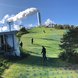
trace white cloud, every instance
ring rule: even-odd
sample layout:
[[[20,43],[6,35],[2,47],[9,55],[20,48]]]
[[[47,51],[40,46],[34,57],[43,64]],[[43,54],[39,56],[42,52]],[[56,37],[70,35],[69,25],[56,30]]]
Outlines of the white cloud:
[[[23,21],[19,20],[15,22],[14,23],[14,24],[19,25],[23,24],[22,23],[22,22]]]
[[[7,21],[7,19],[14,16],[14,15],[9,16],[7,13],[3,18],[4,19],[0,20],[0,24],[6,25]],[[14,24],[12,28],[17,29],[15,30],[19,30],[19,25],[23,23],[21,22],[23,21],[19,20],[15,22],[14,23]],[[0,28],[0,31],[4,31],[8,30],[8,26],[4,26]]]
[[[53,24],[55,24],[55,22],[50,19],[47,19],[44,24],[47,26]]]
[[[10,15],[6,14],[2,19],[1,21],[0,19],[0,24],[4,24],[8,22],[7,20],[15,15],[8,16]]]
[[[0,24],[4,24],[10,16],[7,14],[2,18],[4,19],[0,20]]]
[[[33,24],[30,24],[27,26],[32,27],[33,27]]]
[[[32,28],[38,26],[34,24],[28,24],[24,26],[27,28]]]
[[[16,30],[20,30],[21,27],[19,25],[15,25],[14,23],[14,29]]]
[[[7,13],[2,19],[1,21],[0,19],[0,24],[3,25],[4,25],[3,27],[0,27],[0,32],[4,31],[8,31],[8,29],[7,21],[8,23],[7,19],[14,16],[14,15],[9,16]],[[22,21],[20,20],[15,21],[17,22],[13,22],[13,24],[11,28],[13,30],[19,30],[20,28],[21,23],[22,25]],[[6,25],[7,25],[6,27],[5,24]]]
[[[7,31],[8,29],[8,27],[7,26],[3,26],[2,29],[2,31]]]
[[[0,26],[0,31],[1,33],[2,29]]]
[[[16,21],[28,16],[37,12],[38,12],[37,8],[32,8],[34,7],[30,8],[29,8],[21,12],[20,12],[14,16],[7,19],[7,21],[12,22]]]

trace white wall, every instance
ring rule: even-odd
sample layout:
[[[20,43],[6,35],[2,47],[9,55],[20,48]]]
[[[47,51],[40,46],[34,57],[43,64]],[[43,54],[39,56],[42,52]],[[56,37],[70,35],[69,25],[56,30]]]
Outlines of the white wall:
[[[14,35],[14,40],[12,35],[7,35],[7,39],[6,37],[8,43],[12,48],[13,46],[13,39],[14,41],[14,53],[12,54],[17,54],[15,55],[20,56],[19,43],[19,42],[15,34]]]
[[[15,34],[14,37],[14,44],[15,52],[17,56],[20,56],[20,51],[19,47],[20,47],[18,39]]]
[[[7,41],[7,42],[12,48],[13,46],[13,42],[12,35],[7,35],[7,39],[6,37]]]

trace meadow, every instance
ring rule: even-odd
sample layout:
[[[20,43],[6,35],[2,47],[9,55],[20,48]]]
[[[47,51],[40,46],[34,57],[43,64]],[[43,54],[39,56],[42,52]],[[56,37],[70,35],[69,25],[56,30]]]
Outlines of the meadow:
[[[21,60],[15,62],[11,65],[10,66],[8,70],[7,68],[4,72],[2,76],[4,78],[78,78],[78,65],[76,64],[71,64],[63,61],[58,58],[59,53],[62,52],[62,51],[59,46],[60,42],[60,40],[63,36],[64,33],[66,33],[66,30],[57,29],[51,28],[38,27],[36,28],[31,28],[33,29],[29,30],[29,33],[24,35],[21,38],[22,43],[23,41],[23,48],[25,51],[25,52],[30,54],[30,56],[28,56],[28,57]],[[46,48],[47,54],[47,58],[48,58],[46,62],[43,62],[42,60],[42,56],[41,52],[42,46],[45,46]],[[35,43],[31,44],[31,38],[35,39],[34,40],[34,42]],[[45,29],[45,33],[43,32]]]

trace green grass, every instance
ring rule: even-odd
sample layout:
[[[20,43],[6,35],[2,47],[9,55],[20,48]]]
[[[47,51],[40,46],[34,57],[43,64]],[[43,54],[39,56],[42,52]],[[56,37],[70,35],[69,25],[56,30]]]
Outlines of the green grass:
[[[1,78],[2,73],[6,70],[4,69],[8,69],[11,64],[11,62],[6,59],[1,55],[0,56],[0,78]]]
[[[44,45],[47,49],[47,56],[53,56],[54,58],[54,54],[56,57],[60,51],[59,48],[60,50],[59,46],[60,42],[60,39],[65,31],[63,30],[57,30],[50,28],[35,28],[30,31],[31,33],[28,34],[23,36],[22,39],[23,43],[25,43],[23,48],[27,50],[27,51],[31,51],[32,53],[32,51],[36,53],[36,52],[40,54],[41,54],[41,49],[42,47],[40,46]],[[31,43],[31,38],[34,38],[34,43],[32,46]],[[47,31],[45,32],[47,33],[43,33],[43,30]]]
[[[22,36],[21,41],[22,39],[23,44],[23,48],[26,52],[32,54],[27,58],[25,58],[21,60],[17,61],[10,66],[9,69],[6,69],[2,76],[5,78],[78,78],[78,65],[73,65],[65,62],[59,59],[58,56],[61,51],[59,46],[60,42],[60,38],[62,38],[63,34],[67,31],[65,30],[59,30],[51,28],[37,27],[39,28],[34,28],[28,31],[31,32],[27,34]],[[42,57],[41,52],[42,47],[40,46],[44,45],[46,47],[47,51],[47,55],[48,59],[45,63],[42,61]],[[34,44],[31,44],[31,38],[34,38]],[[43,32],[44,29],[46,33]]]

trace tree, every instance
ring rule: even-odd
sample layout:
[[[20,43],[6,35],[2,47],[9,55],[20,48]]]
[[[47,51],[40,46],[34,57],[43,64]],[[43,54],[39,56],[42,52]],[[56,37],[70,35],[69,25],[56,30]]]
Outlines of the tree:
[[[21,36],[28,33],[28,32],[25,27],[22,27],[17,34],[18,39],[19,37],[19,42],[21,37]]]
[[[77,54],[78,55],[77,51],[78,45],[78,29],[76,28],[74,29],[70,29],[68,33],[67,31],[67,33],[63,35],[63,37],[60,42],[61,42],[60,46],[63,51],[64,52],[60,53],[59,57],[63,59],[63,60],[70,61],[72,58],[72,61],[76,61],[73,59],[78,58]],[[76,55],[77,57],[75,57]]]

